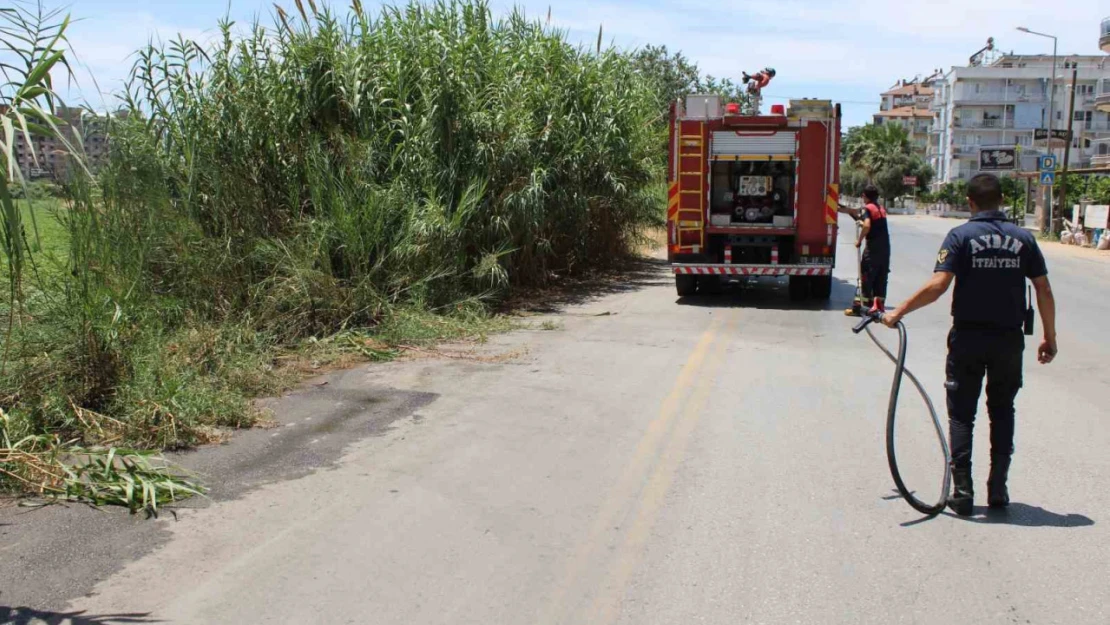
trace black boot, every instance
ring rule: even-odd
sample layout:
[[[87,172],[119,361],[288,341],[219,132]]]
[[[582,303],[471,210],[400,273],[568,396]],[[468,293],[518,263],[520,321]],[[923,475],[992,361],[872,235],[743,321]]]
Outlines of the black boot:
[[[973,485],[970,467],[963,469],[952,469],[953,481],[953,492],[948,501],[948,506],[957,514],[961,516],[971,516],[973,513],[973,502],[974,498]]]
[[[1006,508],[1010,503],[1007,485],[1007,479],[1011,461],[1010,457],[992,457],[990,474],[987,482],[988,492],[988,504],[990,508]]]

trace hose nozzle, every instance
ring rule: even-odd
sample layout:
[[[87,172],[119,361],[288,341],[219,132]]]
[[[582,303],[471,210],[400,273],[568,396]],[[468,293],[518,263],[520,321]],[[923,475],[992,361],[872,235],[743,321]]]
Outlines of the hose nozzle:
[[[860,334],[867,326],[876,321],[881,322],[884,314],[880,312],[869,312],[864,314],[864,318],[853,328],[853,334]]]

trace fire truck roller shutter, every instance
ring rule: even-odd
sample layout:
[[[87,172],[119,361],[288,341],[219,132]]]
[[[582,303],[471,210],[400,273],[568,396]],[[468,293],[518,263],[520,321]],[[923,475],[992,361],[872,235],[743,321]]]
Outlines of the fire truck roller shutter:
[[[789,131],[714,131],[712,139],[712,154],[716,156],[781,156],[794,157],[796,148],[796,139],[795,132]]]

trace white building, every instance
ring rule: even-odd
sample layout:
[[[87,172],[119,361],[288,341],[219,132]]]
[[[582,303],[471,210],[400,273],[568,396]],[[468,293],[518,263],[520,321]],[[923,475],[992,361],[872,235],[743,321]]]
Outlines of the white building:
[[[1073,70],[1077,72],[1072,143],[1068,167],[1088,167],[1098,149],[1098,140],[1110,138],[1110,115],[1096,108],[1096,98],[1102,89],[1110,90],[1110,63],[1105,56],[1058,56],[1057,61],[1057,78],[1050,92],[1051,55],[1001,55],[990,64],[953,68],[934,84],[933,108],[937,115],[926,156],[936,172],[936,184],[968,179],[979,172],[979,152],[983,148],[1017,146],[1021,149],[1020,169],[1024,171],[1036,170],[1036,158],[1048,151],[1044,141],[1034,143],[1034,130],[1049,127],[1050,116],[1055,130],[1067,129],[1071,100],[1071,86]],[[1062,158],[1063,146],[1057,146],[1056,154]]]
[[[1094,154],[1092,164],[1096,166],[1110,166],[1110,138],[1103,138],[1094,143]],[[1100,82],[1095,101],[1096,108],[1105,114],[1110,114],[1110,79],[1103,78]],[[1104,18],[1101,23],[1099,44],[1102,51],[1110,54],[1110,18]]]
[[[873,121],[876,125],[891,124],[898,125],[905,129],[914,148],[922,157],[926,155],[929,137],[933,127],[934,113],[930,108],[934,98],[932,78],[921,81],[900,81],[889,90],[881,94],[880,111],[873,116]]]

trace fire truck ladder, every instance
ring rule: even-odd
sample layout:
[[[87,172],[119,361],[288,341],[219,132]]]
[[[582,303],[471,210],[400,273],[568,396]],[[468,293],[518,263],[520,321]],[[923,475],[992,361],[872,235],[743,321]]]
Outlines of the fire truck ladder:
[[[678,240],[682,246],[689,246],[691,241],[682,235],[687,232],[696,232],[698,249],[704,249],[704,213],[702,203],[705,196],[706,167],[707,159],[703,135],[681,135],[679,155],[680,170],[679,174],[680,180],[679,187],[680,191],[679,206],[677,213]],[[687,208],[682,196],[696,195],[696,208]],[[695,158],[698,164],[695,170],[687,170],[682,169],[689,158]],[[696,178],[696,184],[690,178]]]

